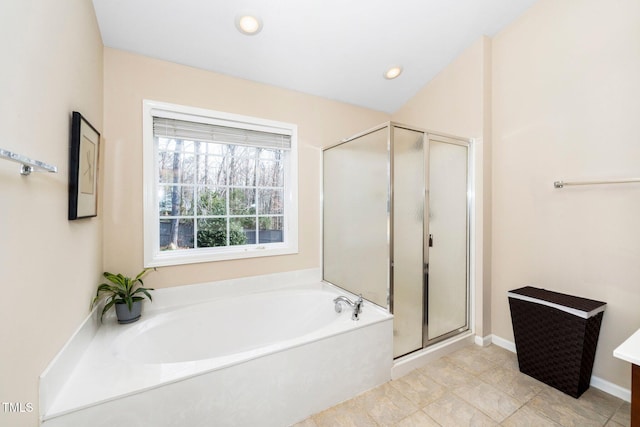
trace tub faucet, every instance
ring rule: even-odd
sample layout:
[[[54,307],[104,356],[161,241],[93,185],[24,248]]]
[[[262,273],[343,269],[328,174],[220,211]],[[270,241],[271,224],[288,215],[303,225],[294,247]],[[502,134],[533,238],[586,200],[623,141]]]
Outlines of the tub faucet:
[[[334,299],[335,306],[335,310],[338,314],[342,311],[342,307],[341,303],[344,302],[349,306],[353,308],[353,313],[351,318],[356,321],[359,320],[360,313],[362,312],[362,307],[364,302],[361,293],[358,298],[355,302],[351,301],[350,299],[345,296],[340,296]]]

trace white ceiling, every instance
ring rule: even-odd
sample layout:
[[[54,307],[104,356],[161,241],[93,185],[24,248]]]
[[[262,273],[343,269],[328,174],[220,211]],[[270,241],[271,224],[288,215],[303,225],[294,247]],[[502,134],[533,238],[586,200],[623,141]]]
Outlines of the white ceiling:
[[[92,0],[105,46],[328,98],[392,114],[414,95],[441,70],[482,35],[493,36],[532,5],[536,0],[189,0]],[[243,35],[235,27],[235,16],[246,11],[261,16],[264,26],[261,32],[252,36]],[[395,80],[385,80],[382,73],[392,65],[404,66],[404,72]]]

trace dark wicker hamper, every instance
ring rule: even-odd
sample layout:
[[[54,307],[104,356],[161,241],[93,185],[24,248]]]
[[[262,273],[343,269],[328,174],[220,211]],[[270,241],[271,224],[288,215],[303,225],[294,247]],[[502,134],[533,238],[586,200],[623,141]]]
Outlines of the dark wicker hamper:
[[[573,397],[577,398],[589,388],[599,333],[606,303],[528,286],[507,292],[509,301],[518,360],[520,371],[549,385]]]

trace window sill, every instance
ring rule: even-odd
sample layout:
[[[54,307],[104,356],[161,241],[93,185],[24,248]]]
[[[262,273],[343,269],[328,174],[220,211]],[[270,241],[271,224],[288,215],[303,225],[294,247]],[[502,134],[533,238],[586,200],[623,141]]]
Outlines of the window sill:
[[[294,254],[298,253],[297,245],[293,246],[282,245],[269,247],[258,245],[253,245],[249,247],[236,248],[198,249],[199,250],[190,249],[158,252],[152,255],[149,259],[145,259],[144,266],[147,268],[210,262],[253,258]]]

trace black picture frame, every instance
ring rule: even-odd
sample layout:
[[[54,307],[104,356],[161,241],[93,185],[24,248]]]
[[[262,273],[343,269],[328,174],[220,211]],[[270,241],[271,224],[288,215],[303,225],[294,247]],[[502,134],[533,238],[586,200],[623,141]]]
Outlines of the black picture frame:
[[[98,169],[100,134],[79,112],[75,111],[72,114],[71,127],[69,181],[69,203],[68,220],[74,220],[84,218],[97,217],[98,187]]]

